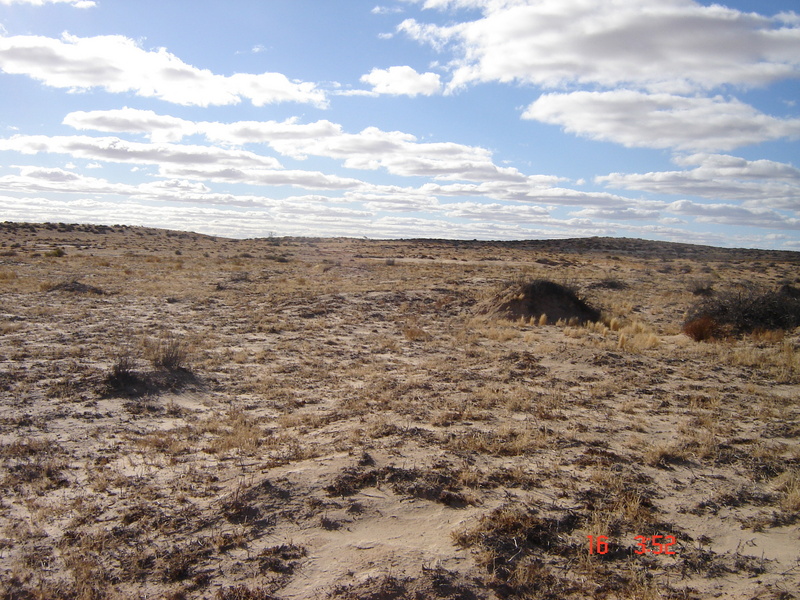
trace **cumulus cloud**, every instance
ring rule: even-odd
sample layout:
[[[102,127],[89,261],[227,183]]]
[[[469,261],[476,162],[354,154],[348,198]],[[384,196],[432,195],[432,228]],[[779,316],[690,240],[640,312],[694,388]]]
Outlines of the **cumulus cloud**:
[[[101,88],[112,93],[132,92],[143,97],[152,97],[176,104],[201,106],[238,104],[243,99],[250,100],[256,107],[279,102],[298,102],[324,106],[327,101],[324,93],[312,83],[291,81],[284,74],[267,72],[259,74],[238,73],[228,76],[219,75],[187,64],[163,48],[151,51],[145,50],[131,39],[118,35],[80,37],[64,33],[60,39],[37,36],[0,36],[0,69],[10,74],[27,75],[51,87],[64,88],[73,91]]]
[[[114,110],[78,111],[70,113],[63,119],[63,123],[79,130],[91,130],[120,133],[126,132],[143,134],[153,141],[165,141],[176,142],[190,135],[201,134],[211,141],[234,145],[267,142],[271,140],[317,138],[339,135],[342,130],[340,125],[324,120],[303,124],[295,117],[280,122],[274,121],[240,121],[232,123],[206,122],[208,121],[195,122],[167,115],[161,115],[149,110],[125,108]]]
[[[255,204],[248,210],[245,205],[225,206],[194,205],[182,202],[161,204],[139,200],[120,202],[85,198],[70,200],[37,197],[21,198],[0,195],[0,210],[7,219],[21,221],[28,220],[31,214],[37,215],[39,221],[58,221],[92,223],[120,223],[174,229],[235,237],[265,236],[268,231],[296,235],[345,235],[354,229],[366,230],[371,224],[373,215],[330,206],[318,202],[312,197],[294,197],[276,201],[268,200]],[[302,211],[303,219],[297,219],[297,211]]]
[[[145,133],[155,139],[177,140],[188,134],[201,133],[214,142],[229,144],[266,143],[275,151],[298,160],[316,156],[341,160],[346,168],[366,170],[386,169],[390,173],[403,176],[426,176],[440,179],[481,181],[486,179],[507,182],[526,182],[527,178],[516,169],[495,165],[490,150],[478,147],[446,142],[429,143],[419,142],[415,136],[400,131],[384,131],[374,127],[369,127],[356,134],[345,133],[340,125],[325,120],[304,124],[295,119],[284,121],[218,123],[208,122],[193,122],[155,114],[151,112],[126,108],[118,111],[73,112],[68,115],[63,122],[80,129],[97,129],[105,131]]]
[[[177,178],[149,181],[135,185],[113,182],[101,178],[89,177],[69,170],[31,166],[20,166],[18,174],[0,176],[0,190],[30,194],[41,193],[121,196],[141,200],[152,200],[226,206],[240,206],[277,207],[285,205],[287,200],[270,198],[257,195],[239,195],[216,193],[203,182]],[[262,181],[272,185],[298,185],[331,189],[345,189],[347,185],[344,180],[330,179],[318,173],[285,171],[271,173],[266,171],[259,174]],[[212,170],[201,172],[203,179],[248,183],[246,176],[234,169],[221,170],[220,178],[216,178],[217,173]],[[310,204],[329,206],[331,198],[318,195],[307,195],[293,197],[302,207]],[[190,177],[196,174],[190,169],[174,169],[164,168],[166,172],[185,172]],[[255,176],[251,173],[250,180]]]
[[[730,155],[710,154],[694,154],[687,156],[678,156],[674,160],[678,165],[692,168],[680,170],[640,173],[614,173],[596,178],[596,182],[614,188],[682,196],[693,196],[710,199],[722,199],[743,201],[749,206],[759,206],[800,211],[800,170],[792,165],[768,160],[748,160]]]
[[[382,15],[402,13],[404,8],[400,7],[390,7],[379,5],[372,8],[370,12],[376,15]]]
[[[359,80],[372,86],[372,92],[376,94],[395,95],[406,95],[411,96],[424,95],[428,96],[439,93],[441,89],[440,75],[431,72],[419,73],[410,66],[394,66],[387,69],[375,68],[368,74],[362,76]]]
[[[398,29],[412,38],[440,49],[452,48],[455,54],[451,89],[472,83],[491,81],[531,83],[545,87],[557,87],[569,84],[586,84],[610,87],[629,85],[662,91],[684,92],[690,89],[707,89],[726,84],[760,85],[796,75],[800,64],[800,31],[792,13],[771,18],[727,8],[718,4],[706,6],[690,0],[613,0],[600,3],[580,0],[423,0],[426,8],[478,8],[483,16],[477,20],[441,26],[405,20]]]
[[[497,222],[524,223],[541,223],[544,217],[548,217],[550,211],[544,207],[532,206],[524,206],[493,203],[467,202],[443,204],[441,208],[447,217],[474,219]]]
[[[592,219],[601,219],[617,221],[626,220],[647,220],[658,219],[661,213],[657,210],[630,207],[624,208],[611,208],[591,207],[570,213],[574,216]]]
[[[136,185],[120,183],[113,183],[101,178],[90,177],[68,170],[30,166],[20,166],[19,174],[0,176],[0,190],[30,194],[35,193],[48,193],[52,199],[55,195],[72,194],[85,194],[135,198],[142,200],[148,200],[241,206],[268,206],[270,201],[260,197],[248,196],[237,196],[213,193],[211,189],[202,183],[176,179],[147,182]]]
[[[276,169],[282,167],[275,158],[258,155],[251,152],[218,147],[181,144],[131,142],[115,137],[16,135],[9,138],[0,140],[0,150],[16,151],[25,154],[49,153],[66,154],[76,158],[80,158],[125,163],[148,164],[184,164],[197,165],[210,164],[216,166],[245,166]]]
[[[673,213],[693,216],[699,222],[759,228],[800,230],[800,219],[782,214],[777,211],[765,208],[759,209],[752,209],[736,205],[719,203],[711,204],[703,204],[685,200],[680,200],[668,205],[668,210]]]
[[[261,168],[249,168],[225,167],[213,165],[204,166],[200,165],[185,166],[181,165],[160,165],[159,172],[160,176],[186,178],[228,183],[240,183],[257,186],[292,186],[310,189],[341,190],[361,187],[365,185],[361,180],[336,176],[315,171],[295,170],[277,170]]]
[[[622,207],[629,206],[635,201],[618,195],[601,192],[586,192],[555,186],[557,177],[549,180],[530,176],[527,181],[515,184],[499,181],[489,181],[478,184],[461,183],[442,185],[434,183],[428,183],[421,186],[420,190],[430,195],[450,197],[486,197],[501,201],[552,206],[609,206]]]
[[[63,119],[63,123],[79,130],[94,130],[118,133],[126,132],[146,134],[152,141],[163,142],[176,142],[197,132],[194,123],[180,118],[158,114],[152,111],[126,108],[122,109],[102,111],[77,111],[70,113]]]
[[[686,150],[729,150],[737,147],[785,137],[800,137],[800,119],[781,119],[767,115],[746,104],[734,99],[694,97],[687,97],[661,93],[653,94],[629,90],[618,90],[605,92],[552,93],[543,95],[529,106],[523,114],[523,118],[564,126],[566,131],[594,139],[619,143],[629,147],[671,148]]]

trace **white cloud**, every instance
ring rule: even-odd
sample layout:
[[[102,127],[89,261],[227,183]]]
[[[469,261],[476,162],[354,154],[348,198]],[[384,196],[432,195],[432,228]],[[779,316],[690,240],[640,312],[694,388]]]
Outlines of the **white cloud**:
[[[617,221],[624,220],[647,220],[658,219],[660,215],[659,210],[651,210],[640,208],[634,208],[630,207],[624,208],[609,208],[591,207],[569,213],[577,217],[593,219],[593,220],[602,219]]]
[[[372,92],[376,94],[395,95],[406,95],[411,96],[424,95],[428,96],[439,93],[441,89],[440,77],[437,73],[428,72],[421,74],[409,66],[394,66],[387,69],[375,68],[368,74],[362,76],[359,80],[373,86]]]
[[[742,200],[749,206],[800,211],[800,169],[789,164],[766,160],[751,161],[734,156],[713,154],[696,154],[688,156],[677,157],[673,160],[681,166],[696,167],[691,169],[633,174],[614,173],[596,178],[596,182],[618,189],[624,189],[682,196],[695,196],[710,199]]]
[[[276,210],[278,200],[214,193],[213,184],[243,184],[255,186],[289,186],[331,193],[329,197],[313,196],[313,202],[327,206],[318,210],[318,219],[343,218],[363,219],[366,213],[428,214],[423,227],[439,238],[455,231],[445,224],[449,219],[474,224],[472,238],[499,226],[506,237],[556,234],[593,235],[619,234],[622,222],[626,233],[664,236],[666,229],[646,230],[651,225],[630,225],[649,219],[665,224],[677,222],[676,216],[719,225],[741,223],[750,217],[762,227],[796,229],[793,217],[777,213],[774,209],[797,207],[799,171],[790,165],[769,161],[749,161],[720,154],[694,154],[673,159],[687,171],[639,174],[611,174],[595,181],[610,187],[659,193],[745,200],[746,207],[722,203],[703,205],[634,199],[607,192],[585,191],[559,187],[561,177],[525,174],[511,168],[496,166],[488,149],[451,143],[424,143],[407,133],[369,128],[354,134],[345,133],[340,125],[325,120],[302,124],[297,118],[284,121],[197,122],[124,107],[117,111],[70,112],[63,122],[76,128],[131,132],[173,142],[134,143],[115,137],[63,136],[16,136],[0,141],[0,150],[15,150],[23,153],[56,152],[87,160],[124,162],[155,166],[162,181],[126,187],[66,171],[29,170],[0,180],[0,188],[20,193],[101,193],[126,195],[131,198],[179,202],[193,201],[207,206],[261,206]],[[274,158],[234,147],[262,143],[295,160],[313,156],[335,159],[352,169],[384,169],[393,175],[428,178],[418,187],[369,184],[363,180],[314,171],[282,169]],[[174,144],[186,136],[201,136],[220,146]],[[558,207],[575,207],[568,219],[554,219],[551,213]],[[398,231],[395,220],[389,228],[368,229],[381,236]],[[281,208],[281,220],[305,209]],[[351,211],[345,215],[329,209],[333,204]],[[456,202],[443,202],[445,198],[460,199]],[[757,201],[776,204],[759,206]]]
[[[206,166],[198,165],[185,166],[181,165],[160,165],[159,172],[160,176],[196,179],[216,182],[233,183],[240,183],[258,186],[294,186],[309,189],[343,190],[365,186],[364,182],[354,179],[336,176],[314,171],[294,170],[275,170],[266,168],[226,167],[211,165]]]
[[[129,132],[146,134],[152,141],[161,142],[176,142],[196,132],[196,128],[192,122],[166,115],[160,115],[152,111],[141,110],[126,107],[122,109],[103,111],[78,111],[70,113],[63,119],[63,123],[79,130],[84,130],[88,129],[116,133]]]
[[[146,182],[136,185],[110,182],[104,179],[92,177],[61,169],[30,166],[17,167],[20,174],[0,176],[0,190],[31,194],[42,193],[125,196],[140,200],[151,200],[231,206],[278,206],[285,202],[255,195],[239,195],[215,193],[205,183],[177,178]],[[301,182],[310,188],[315,183],[331,189],[341,189],[343,181],[325,180],[321,174],[288,171],[273,173],[276,178],[272,185],[295,185]],[[332,199],[317,195],[300,197],[304,202],[327,203]],[[266,179],[270,173],[265,172],[260,175]],[[205,179],[212,180],[209,175]],[[230,177],[227,182],[234,181]]]
[[[70,4],[76,8],[91,8],[96,6],[97,2],[90,0],[0,0],[0,4],[10,5],[13,4],[28,4],[36,6],[42,6],[46,4],[52,4],[63,3]]]
[[[772,18],[742,12],[716,4],[705,6],[691,0],[611,0],[604,2],[579,0],[424,0],[425,8],[480,8],[484,15],[477,20],[444,26],[423,24],[411,19],[404,21],[398,29],[413,38],[438,48],[453,47],[456,56],[450,89],[476,82],[492,81],[533,83],[545,87],[556,87],[568,84],[588,84],[605,86],[634,85],[662,91],[684,92],[688,89],[708,89],[724,84],[760,85],[796,75],[800,66],[800,32],[792,13]]]
[[[270,144],[284,140],[293,141],[318,139],[339,136],[342,131],[341,126],[326,120],[321,120],[306,124],[298,122],[298,118],[291,118],[283,122],[269,121],[241,121],[230,123],[208,122],[200,122],[193,125],[198,133],[202,133],[208,140],[225,144],[242,145],[254,143],[265,143]]]
[[[402,13],[404,9],[401,7],[390,7],[379,5],[372,8],[370,12],[373,14],[380,15],[395,14]]]
[[[772,229],[793,230],[800,230],[800,219],[787,216],[770,209],[752,209],[730,204],[702,204],[686,200],[680,200],[668,205],[668,210],[673,213],[694,216],[698,222],[749,227],[759,227]]]
[[[564,126],[566,131],[599,140],[616,142],[631,147],[673,148],[688,150],[729,150],[737,147],[779,138],[800,136],[800,119],[781,119],[767,115],[735,99],[727,100],[719,96],[711,98],[678,96],[664,93],[651,94],[628,90],[603,92],[582,91],[564,94],[558,93],[545,94],[531,104],[523,114],[523,118]]]
[[[37,36],[0,36],[0,69],[10,74],[27,75],[51,87],[64,88],[74,91],[102,88],[111,93],[133,92],[144,97],[153,97],[176,104],[205,106],[236,104],[247,98],[256,106],[280,102],[299,102],[326,106],[325,94],[312,83],[290,81],[284,74],[276,73],[219,75],[187,64],[163,48],[152,51],[143,50],[131,39],[117,35],[99,36],[82,38],[64,33],[60,39]]]
[[[316,139],[312,138],[276,140],[269,142],[271,147],[283,154],[297,158],[301,158],[307,155],[321,156],[342,160],[345,167],[354,169],[373,170],[384,168],[390,173],[403,176],[422,176],[443,179],[522,181],[526,178],[515,169],[495,165],[488,150],[478,147],[445,142],[437,143],[419,143],[413,135],[397,131],[387,132],[371,126],[356,134],[339,133],[338,135]]]
[[[0,140],[0,150],[9,150],[27,154],[36,154],[41,152],[65,154],[78,158],[125,163],[166,165],[167,164],[206,165],[238,167],[244,166],[274,169],[280,168],[280,164],[275,158],[262,156],[248,151],[228,149],[213,146],[181,145],[162,143],[140,143],[127,141],[116,137],[17,135]]]
[[[67,115],[63,122],[80,129],[97,129],[105,131],[145,133],[155,139],[179,140],[184,135],[202,133],[211,141],[229,144],[266,143],[277,152],[296,159],[317,156],[342,160],[345,167],[364,170],[385,169],[392,174],[404,176],[425,176],[451,180],[465,179],[475,181],[489,180],[508,182],[525,182],[529,179],[514,168],[496,166],[493,162],[491,152],[483,148],[452,143],[421,143],[413,135],[397,131],[387,132],[371,126],[356,134],[344,133],[340,125],[325,120],[303,124],[294,119],[283,121],[218,123],[206,122],[192,122],[146,111],[125,108],[117,111],[74,112]]]
[[[196,134],[203,134],[209,140],[225,144],[240,145],[265,142],[272,140],[315,138],[335,136],[341,134],[341,126],[324,120],[306,124],[299,123],[296,117],[281,122],[271,121],[240,121],[228,124],[215,122],[195,122],[150,111],[125,107],[117,110],[77,111],[70,113],[64,118],[63,123],[79,130],[91,130],[120,133],[126,132],[144,134],[153,141],[163,141],[176,142],[185,137]]]
[[[544,207],[501,204],[497,203],[461,202],[444,204],[440,208],[447,217],[454,218],[484,220],[492,222],[507,222],[519,224],[524,223],[540,223],[548,217],[550,211]]]
[[[434,196],[463,197],[486,197],[506,202],[510,201],[528,204],[537,204],[555,206],[584,206],[625,207],[631,205],[635,201],[621,196],[602,192],[587,192],[553,186],[559,178],[547,178],[529,177],[527,181],[516,183],[497,181],[489,181],[478,184],[470,184],[460,183],[444,185],[432,183],[424,184],[419,190]]]

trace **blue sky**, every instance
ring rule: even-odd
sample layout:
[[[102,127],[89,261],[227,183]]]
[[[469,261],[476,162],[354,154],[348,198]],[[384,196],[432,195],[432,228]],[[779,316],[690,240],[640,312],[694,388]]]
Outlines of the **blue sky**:
[[[795,1],[587,0],[238,0],[223,3],[210,0],[0,0],[0,220],[119,223],[181,229],[235,237],[283,235],[507,239],[621,236],[716,245],[800,250],[800,18]]]

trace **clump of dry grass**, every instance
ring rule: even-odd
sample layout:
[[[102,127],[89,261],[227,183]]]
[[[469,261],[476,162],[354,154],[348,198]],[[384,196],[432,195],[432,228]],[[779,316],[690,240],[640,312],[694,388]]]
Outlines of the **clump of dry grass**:
[[[156,369],[165,369],[169,371],[176,371],[184,367],[188,356],[188,347],[185,341],[179,336],[173,334],[169,334],[154,341],[145,342],[145,351],[148,358]]]
[[[800,513],[800,471],[792,469],[786,471],[775,479],[772,483],[773,488],[781,494],[780,503],[781,508],[788,512]]]
[[[545,446],[553,438],[553,432],[544,427],[523,427],[511,425],[504,425],[496,430],[482,430],[470,431],[463,434],[449,436],[447,446],[456,451],[486,454],[497,456],[517,456],[530,453]]]
[[[651,466],[665,468],[672,464],[679,464],[688,460],[689,456],[685,448],[682,444],[672,441],[668,441],[650,445],[644,454],[645,463]]]
[[[4,459],[3,465],[6,475],[2,484],[20,492],[25,489],[31,489],[37,491],[43,491],[67,486],[69,482],[64,472],[68,466],[67,456],[63,448],[57,443],[45,438],[26,438],[0,445],[0,458]]]
[[[431,339],[430,334],[423,329],[415,320],[408,320],[402,327],[403,336],[409,341],[427,341]]]

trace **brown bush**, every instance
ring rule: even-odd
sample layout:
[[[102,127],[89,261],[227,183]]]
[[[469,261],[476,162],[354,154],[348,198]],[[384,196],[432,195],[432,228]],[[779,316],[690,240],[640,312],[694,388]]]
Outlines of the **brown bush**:
[[[722,337],[722,331],[717,321],[710,317],[706,316],[701,316],[685,323],[683,327],[683,333],[696,341],[708,341]]]

